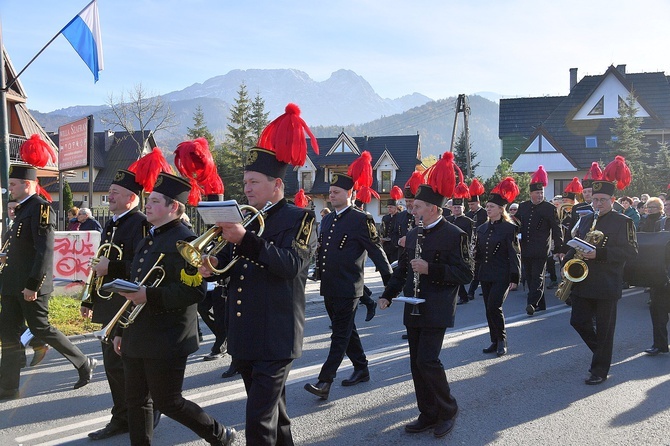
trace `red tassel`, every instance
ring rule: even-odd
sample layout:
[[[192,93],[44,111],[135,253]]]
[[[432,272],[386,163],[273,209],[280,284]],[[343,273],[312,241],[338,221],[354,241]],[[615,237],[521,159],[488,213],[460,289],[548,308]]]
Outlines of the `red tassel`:
[[[304,208],[308,205],[310,197],[308,197],[305,193],[304,189],[301,188],[295,196],[294,201],[294,202],[297,207]]]
[[[590,169],[586,174],[583,179],[585,180],[590,178],[593,180],[601,180],[603,177],[603,173],[597,162],[592,162],[591,168]]]
[[[19,154],[22,160],[27,163],[36,167],[41,168],[45,167],[50,160],[55,163],[56,161],[56,155],[53,149],[49,144],[42,140],[38,134],[34,134],[20,146]]]
[[[470,195],[468,187],[464,182],[459,182],[454,191],[454,198],[458,198],[469,199]]]
[[[372,188],[367,186],[363,186],[362,188],[358,189],[356,195],[356,199],[366,204],[370,202],[373,196],[378,199],[380,199],[380,195]]]
[[[484,195],[483,194],[485,193],[485,189],[483,185],[481,184],[477,178],[474,178],[471,183],[469,187],[469,192],[471,197]]]
[[[208,146],[208,141],[204,138],[197,138],[197,139],[180,143],[175,151],[175,165],[183,177],[195,179],[201,184],[207,181],[210,176],[216,174],[216,166]]]
[[[160,148],[156,147],[151,152],[139,159],[128,167],[128,170],[135,173],[137,183],[143,186],[144,190],[148,193],[153,192],[153,187],[160,172],[171,174],[174,172],[164,156]]]
[[[372,187],[373,175],[371,162],[372,158],[369,151],[364,151],[359,158],[353,161],[348,170],[348,175],[351,176],[354,182],[354,189],[358,190],[363,187]]]
[[[455,155],[451,152],[445,152],[433,167],[430,172],[428,178],[428,184],[432,187],[434,191],[444,197],[452,197],[456,183],[455,171],[453,159]]]
[[[37,188],[36,190],[37,194],[42,196],[50,203],[54,202],[53,201],[52,197],[50,195],[44,188],[39,185],[39,181],[38,180]]]
[[[626,165],[624,157],[620,156],[616,156],[614,160],[606,166],[603,174],[605,181],[616,181],[616,185],[617,189],[622,190],[628,186],[632,179],[631,173],[627,165]]]
[[[296,166],[302,166],[305,164],[307,152],[305,133],[310,137],[311,145],[314,152],[319,155],[318,141],[305,122],[300,116],[300,109],[296,104],[290,103],[285,107],[285,113],[274,120],[263,131],[258,142],[259,146],[268,150],[274,151],[278,160]]]
[[[509,203],[511,203],[515,200],[519,193],[519,189],[517,184],[515,182],[514,178],[510,177],[505,177],[491,192],[492,194],[496,194],[500,195],[503,199]]]
[[[419,186],[425,183],[424,173],[418,171],[414,171],[408,181],[406,182],[404,187],[407,188],[409,187],[410,191],[413,195],[416,195]]]
[[[547,186],[548,182],[548,177],[547,173],[542,165],[540,165],[537,170],[533,175],[531,179],[530,183],[540,183],[545,187]]]
[[[583,189],[583,187],[578,177],[573,177],[572,181],[568,185],[565,189],[565,192],[572,193],[582,193]]]
[[[189,182],[191,186],[191,189],[189,193],[187,201],[192,206],[197,206],[200,201],[201,201],[203,192],[196,179],[190,178]]]
[[[401,188],[396,185],[394,185],[391,190],[390,193],[390,198],[394,200],[399,200],[403,198],[403,192]]]
[[[203,183],[201,185],[206,195],[213,194],[225,194],[225,189],[222,181],[217,172],[217,174],[211,176]]]

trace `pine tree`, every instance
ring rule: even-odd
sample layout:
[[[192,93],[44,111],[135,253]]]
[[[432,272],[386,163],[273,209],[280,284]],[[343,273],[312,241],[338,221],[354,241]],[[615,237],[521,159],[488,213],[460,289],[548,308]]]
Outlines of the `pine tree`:
[[[253,135],[256,141],[259,139],[262,132],[269,123],[269,112],[265,112],[265,102],[260,95],[261,94],[257,92],[256,96],[253,101],[251,105],[251,112],[249,117],[250,125],[252,129]]]
[[[493,175],[483,183],[486,191],[485,197],[489,196],[491,191],[506,177],[510,177],[514,178],[520,192],[515,201],[519,203],[530,199],[529,188],[531,176],[527,173],[517,174],[513,172],[511,163],[505,159],[501,159],[500,163],[497,167]]]
[[[467,160],[465,131],[462,131],[456,141],[454,151],[454,161],[461,169],[464,175],[468,175],[467,168]],[[474,162],[478,154],[472,150],[472,146],[471,141],[469,145],[470,153],[471,176],[476,176],[476,169],[480,164],[480,162]]]
[[[246,159],[247,150],[255,145],[254,135],[250,120],[251,110],[251,104],[244,81],[240,86],[235,104],[230,110],[229,123],[226,128],[227,128],[225,147],[233,153],[237,154],[241,158],[243,166]]]
[[[223,182],[225,190],[225,199],[234,199],[241,203],[246,203],[246,199],[244,195],[243,186],[243,174],[244,166],[239,155],[225,146],[219,147],[213,152],[213,155],[219,175]]]
[[[74,206],[72,190],[68,182],[64,180],[63,185],[63,210],[66,212]],[[66,221],[66,225],[67,227],[67,223]]]
[[[215,138],[209,130],[205,122],[204,113],[203,113],[201,105],[198,105],[194,113],[193,119],[194,123],[194,127],[187,127],[187,135],[189,139],[194,139],[202,137],[206,139],[208,143],[211,151],[215,148]]]
[[[648,193],[655,195],[659,192],[667,190],[669,181],[668,176],[668,172],[670,172],[670,144],[666,141],[659,142],[658,143],[658,149],[656,152],[656,162],[651,170],[653,189],[650,189]]]

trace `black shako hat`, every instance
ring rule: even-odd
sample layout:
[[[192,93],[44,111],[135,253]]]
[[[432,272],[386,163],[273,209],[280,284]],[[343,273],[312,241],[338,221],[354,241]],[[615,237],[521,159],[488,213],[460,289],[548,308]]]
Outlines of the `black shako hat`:
[[[614,195],[615,187],[615,183],[610,181],[602,180],[594,180],[592,184],[592,190],[593,194],[605,194],[610,196]]]
[[[127,170],[120,169],[117,172],[111,184],[114,184],[122,187],[132,192],[139,196],[143,188],[141,184],[137,184],[135,174]]]
[[[354,185],[354,181],[352,177],[348,175],[341,173],[332,174],[330,185],[342,188],[342,189],[349,190],[353,189]]]
[[[271,177],[283,179],[287,170],[288,164],[280,161],[276,157],[276,153],[272,151],[258,147],[254,147],[249,150],[244,171],[251,171],[258,172]]]
[[[169,174],[164,173],[160,173],[154,185],[153,191],[160,193],[183,204],[187,204],[189,194],[191,190],[191,185],[189,181],[183,178]]]
[[[447,198],[434,191],[430,185],[424,184],[419,186],[418,190],[415,197],[416,200],[420,200],[435,205],[439,207],[444,207],[447,200]]]
[[[27,165],[20,165],[14,164],[10,165],[9,172],[9,178],[13,178],[15,179],[37,181],[37,170],[35,167]]]
[[[463,206],[464,204],[464,199],[462,198],[452,198],[452,205],[458,205]]]

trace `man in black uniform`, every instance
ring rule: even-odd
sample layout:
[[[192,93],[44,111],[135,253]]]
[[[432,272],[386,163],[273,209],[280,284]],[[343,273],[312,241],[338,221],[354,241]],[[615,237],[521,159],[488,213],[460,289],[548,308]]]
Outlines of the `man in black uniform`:
[[[487,221],[487,214],[485,209],[481,206],[480,197],[485,191],[480,182],[475,177],[470,186],[470,197],[468,201],[469,211],[464,215],[474,221],[474,230]],[[467,294],[468,300],[474,300],[475,294],[480,282],[474,278],[469,286]]]
[[[446,328],[454,325],[458,287],[471,281],[473,276],[469,260],[469,244],[465,233],[442,217],[442,208],[445,198],[428,185],[420,185],[412,210],[416,220],[422,219],[424,229],[414,228],[407,236],[406,248],[393,275],[379,301],[380,308],[384,310],[401,291],[407,296],[415,296],[426,300],[418,305],[420,315],[412,314],[412,304],[405,304],[403,323],[407,329],[410,354],[410,363],[417,403],[420,414],[416,421],[405,426],[406,433],[416,433],[434,429],[435,437],[441,437],[452,431],[458,410],[457,402],[450,392],[443,365],[439,358]],[[414,258],[419,230],[423,231],[421,258]],[[419,273],[419,291],[415,290],[415,273]]]
[[[182,397],[182,387],[188,355],[198,350],[197,320],[197,304],[204,298],[205,284],[197,270],[183,259],[176,248],[177,241],[195,239],[195,234],[182,223],[181,219],[191,187],[187,180],[161,172],[145,205],[147,221],[153,225],[149,234],[140,242],[131,266],[132,281],[145,282],[136,293],[120,293],[134,304],[144,306],[133,322],[121,330],[121,336],[114,337],[114,349],[122,356],[125,376],[127,414],[131,445],[150,445],[153,434],[153,405],[164,414],[186,426],[212,445],[230,445],[235,437],[235,431],[220,424],[196,404]],[[155,264],[163,269],[163,279],[157,283],[162,273],[150,271]]]
[[[21,165],[11,165],[9,172],[9,191],[18,204],[15,209],[16,217],[9,234],[9,239],[2,276],[2,282],[0,320],[0,339],[2,343],[2,357],[0,363],[0,399],[11,399],[19,397],[20,369],[25,361],[25,353],[19,337],[25,320],[32,334],[53,347],[77,368],[79,377],[73,388],[77,389],[88,384],[92,378],[93,370],[97,363],[94,359],[88,358],[58,330],[50,325],[48,318],[48,302],[53,290],[53,252],[54,246],[55,214],[48,203],[36,194],[37,186],[37,169],[31,166]]]
[[[387,209],[388,213],[382,217],[382,220],[380,230],[383,249],[389,262],[393,262],[397,260],[400,247],[398,245],[398,241],[400,237],[399,224],[398,200],[395,198],[391,198],[387,200]]]
[[[212,262],[214,267],[227,265],[235,255],[240,258],[226,274],[231,278],[228,287],[228,350],[244,381],[248,398],[246,413],[246,440],[249,445],[293,445],[290,421],[287,411],[285,385],[293,360],[301,356],[304,326],[305,286],[310,259],[316,248],[315,216],[312,212],[289,203],[284,197],[284,177],[288,164],[278,160],[274,152],[259,147],[251,148],[244,174],[244,191],[250,205],[260,210],[270,203],[270,207],[265,210],[265,227],[261,236],[237,223],[217,223],[222,229],[222,236],[232,246],[221,251]],[[206,277],[212,273],[206,266],[199,269]]]
[[[317,272],[321,281],[320,293],[324,296],[324,301],[332,326],[331,344],[328,357],[322,367],[316,384],[305,384],[305,390],[323,399],[328,398],[331,385],[336,375],[337,370],[346,354],[354,365],[354,371],[350,377],[342,381],[342,386],[352,386],[358,383],[369,381],[368,362],[355,325],[355,314],[364,286],[364,263],[368,254],[386,283],[392,272],[390,264],[380,244],[380,240],[372,217],[354,207],[351,200],[355,180],[350,176],[342,174],[334,174],[331,180],[329,199],[335,211],[323,218],[317,254]]]
[[[589,376],[584,383],[594,386],[605,381],[611,364],[617,309],[617,304],[622,295],[623,270],[626,262],[632,260],[637,254],[637,242],[633,220],[617,212],[612,212],[613,196],[615,187],[614,183],[603,180],[595,180],[593,184],[593,205],[597,214],[592,214],[581,219],[576,235],[583,240],[587,239],[588,233],[594,230],[603,232],[602,240],[596,243],[596,249],[582,256],[588,267],[588,274],[584,280],[573,284],[571,290],[572,312],[570,322],[589,348],[593,353]],[[572,247],[565,257],[566,262],[574,257],[575,251]]]
[[[135,250],[145,236],[150,226],[146,221],[146,217],[138,208],[139,198],[142,188],[135,180],[135,174],[126,170],[118,170],[109,188],[109,209],[113,216],[106,224],[103,232],[101,244],[111,243],[117,247],[101,253],[98,263],[92,267],[96,277],[103,277],[103,284],[118,278],[126,280],[130,279],[130,270]],[[93,440],[105,439],[128,431],[127,410],[125,400],[125,379],[123,369],[123,362],[110,343],[101,342],[101,347],[106,376],[110,387],[113,403],[111,420],[105,427],[88,435]],[[109,323],[126,301],[124,297],[115,293],[100,293],[96,287],[88,300],[83,302],[80,309],[82,316],[105,326]]]
[[[468,246],[471,247],[472,243],[473,231],[475,224],[473,220],[463,214],[464,206],[464,198],[452,198],[452,214],[445,219],[459,228],[466,233],[468,240]],[[458,292],[459,299],[456,305],[461,305],[469,302],[469,297],[464,285],[459,285]]]
[[[524,275],[529,286],[526,311],[529,316],[540,310],[546,310],[546,303],[544,295],[544,280],[547,260],[551,247],[551,243],[553,239],[555,252],[561,252],[562,242],[562,234],[559,224],[557,210],[554,205],[544,200],[544,188],[547,183],[547,175],[542,165],[531,179],[530,188],[530,200],[521,203],[515,216],[521,223],[520,229],[521,237],[521,256]]]

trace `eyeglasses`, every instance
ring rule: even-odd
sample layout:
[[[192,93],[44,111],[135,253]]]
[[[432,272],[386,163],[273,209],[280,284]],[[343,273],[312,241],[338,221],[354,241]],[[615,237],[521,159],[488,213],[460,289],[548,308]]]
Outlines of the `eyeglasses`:
[[[647,205],[646,207],[649,209],[660,209],[660,206],[654,205]]]

